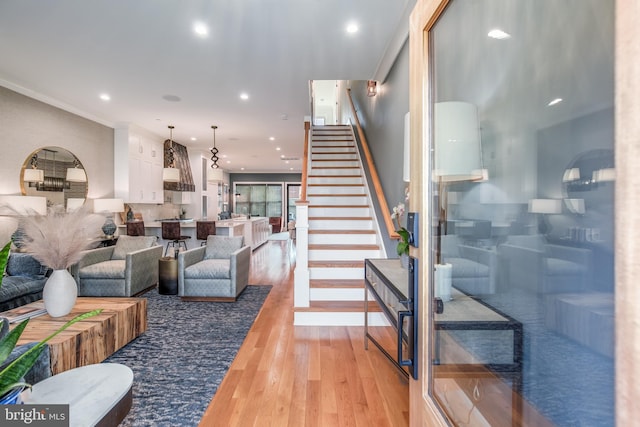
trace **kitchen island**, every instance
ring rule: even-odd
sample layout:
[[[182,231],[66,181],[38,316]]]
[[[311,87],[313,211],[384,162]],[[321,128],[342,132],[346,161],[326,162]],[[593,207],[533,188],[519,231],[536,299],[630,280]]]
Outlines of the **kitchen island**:
[[[244,218],[238,218],[216,221],[216,234],[232,236],[243,235],[245,244],[251,246],[253,251],[255,249],[267,241],[270,233],[270,226],[267,217],[252,217],[248,219]]]

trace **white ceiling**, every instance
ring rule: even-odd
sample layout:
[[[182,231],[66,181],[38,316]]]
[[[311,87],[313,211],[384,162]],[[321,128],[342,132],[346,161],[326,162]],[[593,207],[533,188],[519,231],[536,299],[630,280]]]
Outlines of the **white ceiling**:
[[[175,125],[173,139],[187,146],[191,152],[207,151],[213,144],[211,125],[217,125],[216,144],[224,158],[221,165],[229,171],[278,172],[301,171],[300,160],[285,164],[279,156],[302,157],[303,118],[310,115],[309,80],[364,80],[384,77],[384,65],[408,27],[407,17],[416,0],[89,0],[1,0],[0,8],[0,85],[48,102],[109,126],[131,122],[167,139],[169,125]],[[210,31],[205,38],[197,37],[192,28],[196,21],[204,23]],[[351,20],[359,24],[359,32],[347,35],[346,26]],[[101,92],[111,95],[109,103],[99,99]],[[243,91],[251,97],[245,102],[238,97]]]

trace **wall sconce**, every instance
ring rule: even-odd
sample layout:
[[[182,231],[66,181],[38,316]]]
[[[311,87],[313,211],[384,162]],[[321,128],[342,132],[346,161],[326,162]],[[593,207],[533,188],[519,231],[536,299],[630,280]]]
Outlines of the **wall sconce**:
[[[377,82],[374,80],[369,80],[367,83],[367,96],[372,97],[376,95],[377,93]]]

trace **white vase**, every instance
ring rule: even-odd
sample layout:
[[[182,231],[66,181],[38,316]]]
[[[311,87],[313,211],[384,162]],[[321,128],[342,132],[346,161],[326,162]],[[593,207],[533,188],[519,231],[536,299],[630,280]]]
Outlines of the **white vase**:
[[[66,270],[54,270],[45,284],[43,291],[43,297],[45,308],[51,317],[60,317],[66,315],[71,311],[75,304],[77,296],[77,285],[72,275]]]
[[[434,291],[435,297],[441,298],[444,302],[452,300],[451,294],[452,280],[452,264],[446,263],[448,264],[435,264],[435,271],[434,280],[435,284]]]

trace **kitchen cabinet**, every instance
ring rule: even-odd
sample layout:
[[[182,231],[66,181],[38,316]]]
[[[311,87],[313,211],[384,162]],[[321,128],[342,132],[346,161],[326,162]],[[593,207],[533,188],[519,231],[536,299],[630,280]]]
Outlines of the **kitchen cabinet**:
[[[129,203],[163,203],[164,197],[162,174],[164,163],[163,141],[154,140],[154,137],[133,131],[129,127],[116,129],[115,135],[114,150],[115,163],[114,170],[115,196]]]

